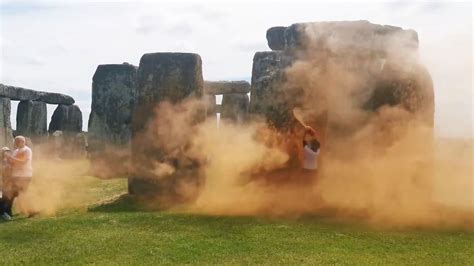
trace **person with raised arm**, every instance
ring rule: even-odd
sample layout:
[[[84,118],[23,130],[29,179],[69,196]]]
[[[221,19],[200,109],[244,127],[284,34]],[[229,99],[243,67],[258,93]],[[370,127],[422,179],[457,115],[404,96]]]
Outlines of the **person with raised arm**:
[[[11,167],[11,175],[9,179],[5,197],[5,212],[12,218],[12,208],[15,198],[22,194],[26,192],[33,176],[32,161],[33,152],[26,144],[26,139],[22,136],[17,136],[14,140],[14,148],[15,148],[11,154],[7,154],[5,155]]]
[[[303,138],[303,169],[311,171],[316,171],[318,167],[318,157],[320,153],[320,143],[317,137],[317,132],[313,128],[309,126],[305,126],[305,132]],[[309,140],[308,138],[309,135]]]

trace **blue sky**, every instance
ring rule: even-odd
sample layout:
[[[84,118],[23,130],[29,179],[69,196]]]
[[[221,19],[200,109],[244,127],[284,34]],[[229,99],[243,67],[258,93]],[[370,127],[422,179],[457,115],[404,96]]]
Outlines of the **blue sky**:
[[[0,82],[35,89],[66,93],[74,97],[84,113],[84,130],[87,130],[87,121],[90,110],[92,76],[98,64],[128,62],[137,65],[142,54],[151,52],[168,51],[194,52],[200,54],[203,60],[203,76],[209,80],[234,79],[248,79],[251,75],[252,59],[255,52],[267,50],[265,35],[267,28],[278,25],[289,25],[296,22],[336,20],[368,20],[374,23],[388,24],[414,29],[419,33],[420,47],[420,56],[432,75],[435,84],[436,102],[436,134],[443,136],[472,136],[473,123],[472,56],[472,4],[468,2],[453,3],[433,2],[349,2],[279,1],[245,1],[230,3],[195,1],[160,2],[154,1],[33,1],[3,0],[0,5],[1,26],[0,39],[1,50]],[[50,116],[55,107],[49,105],[48,110]]]

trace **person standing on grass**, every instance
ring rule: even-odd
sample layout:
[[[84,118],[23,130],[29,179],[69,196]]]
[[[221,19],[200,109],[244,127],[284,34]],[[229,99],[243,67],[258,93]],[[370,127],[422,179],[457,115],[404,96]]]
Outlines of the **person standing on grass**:
[[[14,141],[14,145],[15,149],[11,155],[6,154],[6,158],[11,166],[11,178],[9,178],[9,184],[7,187],[6,196],[6,204],[5,211],[11,218],[12,214],[12,208],[15,198],[22,194],[26,192],[31,181],[33,175],[32,162],[32,158],[33,154],[31,149],[26,145],[26,141],[25,137],[21,136],[17,136]]]
[[[304,154],[303,169],[308,172],[315,173],[318,167],[317,159],[320,153],[320,143],[317,138],[317,133],[311,126],[305,126],[305,133],[303,137],[303,152]],[[307,140],[308,135],[310,136],[310,140]]]

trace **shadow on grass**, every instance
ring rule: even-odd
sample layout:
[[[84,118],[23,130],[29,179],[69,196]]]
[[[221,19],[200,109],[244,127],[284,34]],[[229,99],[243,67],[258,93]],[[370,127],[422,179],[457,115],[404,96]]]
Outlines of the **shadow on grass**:
[[[101,203],[97,205],[92,206],[88,208],[88,212],[137,212],[156,211],[160,208],[151,208],[149,204],[148,204],[142,199],[126,194],[125,194],[111,201]]]

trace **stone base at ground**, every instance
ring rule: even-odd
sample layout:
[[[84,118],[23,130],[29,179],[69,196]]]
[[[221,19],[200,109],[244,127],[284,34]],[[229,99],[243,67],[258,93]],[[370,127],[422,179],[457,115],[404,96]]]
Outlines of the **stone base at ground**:
[[[248,118],[249,101],[249,97],[247,94],[237,93],[228,93],[223,95],[222,105],[221,110],[221,119],[229,119],[236,122],[245,122]]]
[[[181,133],[192,129],[192,126],[204,120],[206,113],[206,108],[201,104],[202,108],[197,107],[197,103],[202,101],[203,89],[203,82],[200,56],[196,54],[184,53],[156,53],[142,55],[137,76],[137,99],[134,110],[133,122],[132,159],[133,173],[129,179],[129,191],[134,194],[147,194],[151,192],[163,199],[177,195],[177,197],[187,198],[187,193],[180,192],[179,184],[189,177],[195,181],[185,182],[193,185],[199,183],[199,175],[188,175],[187,172],[195,172],[195,162],[189,162],[185,155],[185,147],[189,146],[190,139]],[[176,121],[183,119],[182,126]]]

